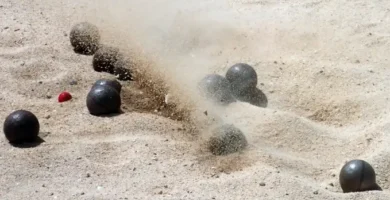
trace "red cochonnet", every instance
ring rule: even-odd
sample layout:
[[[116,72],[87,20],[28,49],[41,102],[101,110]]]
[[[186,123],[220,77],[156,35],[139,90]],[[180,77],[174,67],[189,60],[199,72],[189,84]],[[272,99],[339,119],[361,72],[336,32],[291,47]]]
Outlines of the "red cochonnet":
[[[62,92],[58,97],[58,102],[64,102],[69,100],[73,98],[72,97],[70,93],[68,92]]]

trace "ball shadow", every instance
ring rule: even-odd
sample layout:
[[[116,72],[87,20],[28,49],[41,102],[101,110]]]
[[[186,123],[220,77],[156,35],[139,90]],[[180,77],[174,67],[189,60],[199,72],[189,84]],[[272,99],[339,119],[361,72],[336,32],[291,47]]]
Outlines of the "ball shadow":
[[[245,92],[243,95],[237,96],[236,95],[237,100],[244,102],[250,103],[252,105],[260,107],[266,108],[268,104],[268,100],[266,96],[261,90],[257,88],[254,88],[249,91]]]
[[[91,115],[96,117],[105,118],[109,118],[116,117],[120,115],[126,113],[122,110],[117,111],[119,112],[107,114],[103,114],[97,115],[89,113]]]
[[[14,143],[16,142],[10,142],[10,143],[13,147],[22,148],[33,148],[38,146],[44,142],[45,142],[42,138],[38,136],[36,139],[30,142],[20,142]]]
[[[383,191],[383,189],[377,184],[376,184],[367,190],[371,191]]]
[[[82,49],[74,48],[73,51],[77,54],[81,55],[90,56],[94,55],[94,51],[86,51]]]

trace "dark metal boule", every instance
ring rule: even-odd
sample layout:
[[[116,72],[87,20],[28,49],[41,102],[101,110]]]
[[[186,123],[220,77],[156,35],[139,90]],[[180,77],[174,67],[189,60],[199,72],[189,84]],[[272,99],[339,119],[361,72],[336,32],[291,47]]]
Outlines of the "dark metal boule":
[[[231,92],[231,87],[229,81],[225,80],[227,79],[222,76],[217,74],[209,74],[202,79],[199,84],[199,87],[202,93],[205,97],[210,99],[214,101],[215,102],[225,105],[236,101]]]
[[[231,84],[233,94],[237,97],[245,95],[246,93],[257,86],[257,74],[253,67],[247,64],[243,63],[237,63],[228,69],[226,74],[226,78]]]
[[[109,86],[113,88],[119,93],[121,92],[122,85],[116,80],[106,79],[101,79],[97,80],[94,84],[93,87],[100,86]]]
[[[99,115],[105,115],[110,114],[119,113],[121,104],[121,100],[120,95],[117,91],[117,90],[107,85],[105,86],[98,86],[92,87],[91,91],[88,93],[86,103],[90,114],[98,116]]]
[[[39,133],[40,127],[39,121],[35,115],[29,111],[25,110],[17,110],[8,115],[4,122],[3,129],[5,135],[8,141],[12,143],[16,143],[31,142],[37,139]]]
[[[370,164],[363,160],[355,159],[357,160],[352,160],[346,163],[342,168],[340,172],[339,179],[340,185],[344,193],[355,192],[363,191],[374,190],[378,189],[379,187],[376,183],[376,176],[375,172],[373,168]]]

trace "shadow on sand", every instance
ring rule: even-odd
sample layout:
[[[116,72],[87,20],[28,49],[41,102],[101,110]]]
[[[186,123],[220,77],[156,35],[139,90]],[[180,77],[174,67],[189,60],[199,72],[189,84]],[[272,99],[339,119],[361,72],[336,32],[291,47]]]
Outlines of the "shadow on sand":
[[[33,148],[38,146],[44,142],[45,142],[42,138],[38,136],[36,139],[30,142],[26,142],[10,143],[10,144],[15,147],[20,148]]]
[[[236,99],[240,101],[249,103],[255,106],[266,108],[268,104],[268,100],[266,96],[261,90],[257,88],[254,88],[244,92],[240,95],[235,95]]]
[[[100,115],[90,114],[96,117],[105,118],[109,118],[118,116],[124,113],[126,113],[121,109],[115,113],[105,114],[98,114]]]

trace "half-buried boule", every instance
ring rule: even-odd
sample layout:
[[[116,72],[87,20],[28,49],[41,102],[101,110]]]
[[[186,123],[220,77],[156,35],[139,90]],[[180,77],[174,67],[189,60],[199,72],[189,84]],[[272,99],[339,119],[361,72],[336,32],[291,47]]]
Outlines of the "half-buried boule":
[[[225,155],[241,151],[245,149],[247,147],[248,143],[245,136],[242,131],[233,125],[229,124],[225,124],[216,128],[212,131],[212,135],[209,140],[208,143],[209,150],[215,155]]]
[[[236,101],[231,92],[231,87],[229,81],[224,77],[220,75],[216,74],[210,74],[206,76],[200,81],[199,86],[200,90],[205,97],[223,105],[226,105]]]
[[[39,122],[37,118],[34,114],[29,111],[25,110],[17,110],[8,115],[4,122],[3,129],[5,136],[10,143],[14,143],[17,144],[27,142],[32,142],[36,140],[38,136],[40,128],[40,126]]]
[[[375,172],[373,168],[370,164],[363,160],[355,159],[357,160],[352,160],[346,163],[342,168],[340,172],[339,179],[340,185],[344,193],[364,191],[373,190],[377,190],[381,188],[376,184],[376,176]]]
[[[98,80],[94,83],[93,87],[100,86],[109,86],[113,88],[119,93],[121,92],[122,85],[116,80],[104,79],[100,79]]]
[[[73,47],[75,52],[78,53],[86,55],[90,55],[94,54],[97,50],[100,42],[100,35],[98,27],[88,22],[82,22],[73,26],[70,32],[70,42]]]
[[[257,83],[257,74],[253,67],[247,64],[243,63],[237,63],[229,68],[226,74],[226,79],[230,82],[232,90],[232,92],[236,97],[240,97],[246,95],[247,95],[248,92],[252,92],[255,87],[256,89]]]
[[[120,93],[115,89],[110,86],[107,85],[103,86],[96,86],[91,89],[87,96],[86,104],[90,114],[97,116],[102,115],[106,115],[110,114],[119,113],[120,109],[121,103]]]

